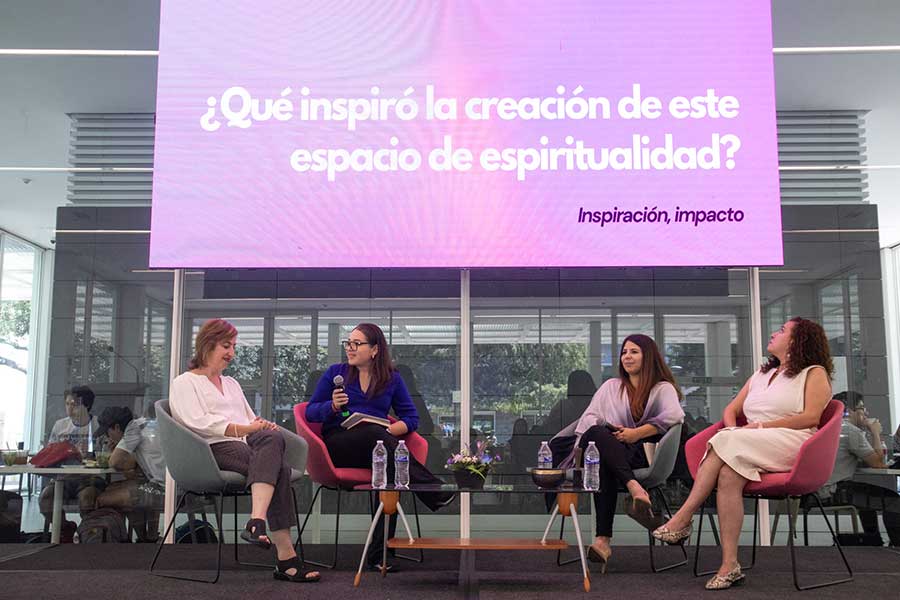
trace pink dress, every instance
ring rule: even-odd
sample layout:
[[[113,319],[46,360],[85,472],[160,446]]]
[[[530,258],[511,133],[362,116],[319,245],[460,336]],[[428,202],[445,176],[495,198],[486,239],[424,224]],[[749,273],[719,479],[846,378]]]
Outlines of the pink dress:
[[[786,472],[792,469],[802,444],[811,437],[817,428],[802,429],[780,428],[727,428],[720,431],[709,440],[707,449],[712,448],[723,461],[740,475],[752,481],[760,481],[760,472]],[[804,409],[804,394],[806,379],[810,370],[821,366],[814,365],[806,368],[792,378],[780,373],[771,380],[773,372],[763,373],[758,371],[751,377],[749,390],[743,405],[743,411],[749,423],[764,422],[801,414]]]

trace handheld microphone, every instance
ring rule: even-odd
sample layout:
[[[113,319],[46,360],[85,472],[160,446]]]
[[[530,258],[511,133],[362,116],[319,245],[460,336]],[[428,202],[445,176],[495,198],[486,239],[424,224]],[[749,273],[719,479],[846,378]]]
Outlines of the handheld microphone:
[[[333,379],[333,384],[336,390],[343,391],[344,389],[344,379],[342,375],[338,374]],[[350,413],[347,409],[345,404],[340,415],[344,418],[349,417]]]

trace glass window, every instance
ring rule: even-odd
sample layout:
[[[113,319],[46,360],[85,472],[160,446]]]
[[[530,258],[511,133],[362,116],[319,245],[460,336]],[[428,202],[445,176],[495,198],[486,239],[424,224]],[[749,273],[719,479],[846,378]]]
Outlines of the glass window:
[[[31,245],[6,235],[0,237],[0,311],[0,387],[3,391],[3,400],[0,404],[0,447],[13,448],[25,439],[25,417],[27,404],[31,397],[31,371],[33,367],[33,355],[31,329],[33,300],[36,293],[35,280],[38,269],[39,252]]]

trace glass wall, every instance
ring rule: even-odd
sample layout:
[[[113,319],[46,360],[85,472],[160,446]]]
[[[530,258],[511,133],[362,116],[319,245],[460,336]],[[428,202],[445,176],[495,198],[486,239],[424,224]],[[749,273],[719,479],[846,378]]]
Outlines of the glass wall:
[[[656,339],[684,394],[685,439],[715,420],[752,371],[755,351],[750,340],[749,268],[476,269],[471,272],[472,391],[470,439],[488,441],[504,460],[492,478],[496,483],[520,475],[535,462],[539,445],[580,416],[599,384],[616,374],[619,346],[629,333],[644,333]],[[186,273],[181,369],[185,368],[197,329],[207,318],[224,317],[240,329],[237,359],[230,368],[257,413],[293,430],[293,405],[306,400],[325,367],[345,359],[339,342],[361,321],[381,325],[421,414],[420,432],[429,443],[428,466],[440,475],[448,455],[460,448],[460,272],[454,269],[297,270],[191,270]],[[58,234],[45,433],[64,414],[63,393],[71,385],[87,384],[97,392],[94,414],[111,405],[128,405],[138,414],[167,393],[171,337],[172,272],[147,270],[147,234],[62,233]],[[811,317],[825,325],[838,370],[834,389],[861,391],[874,414],[887,424],[889,420],[881,280],[874,215],[872,207],[784,206],[786,266],[760,269],[763,340],[793,314]],[[546,512],[540,496],[472,495],[472,535],[534,535]],[[148,209],[109,208],[89,210],[61,209],[60,230],[90,231],[101,221],[133,230],[149,222]],[[360,542],[368,522],[366,496],[349,494],[342,501],[342,540]],[[314,508],[307,541],[330,540],[337,510],[335,493],[326,492]],[[457,505],[422,520],[429,534],[456,534],[459,526]],[[682,461],[667,486],[667,498],[677,505],[691,483]],[[645,536],[628,518],[616,519],[616,535],[622,543],[643,543]],[[308,508],[315,487],[309,481],[300,486],[301,510]],[[2,298],[7,301],[6,262]],[[586,515],[593,509],[586,501],[580,510]]]
[[[419,411],[419,430],[428,445],[427,466],[439,475],[450,452],[459,447],[458,431],[451,426],[459,420],[459,270],[338,269],[334,270],[286,269],[282,270],[193,270],[186,273],[182,369],[186,367],[198,329],[208,318],[221,317],[233,323],[239,331],[236,357],[226,373],[238,379],[254,412],[294,431],[294,405],[307,401],[327,366],[347,360],[340,344],[361,321],[375,323],[384,331],[394,361]],[[370,520],[367,494],[341,494],[341,542],[348,543],[362,542]],[[325,490],[313,510],[306,541],[332,540],[337,511],[337,493]],[[458,532],[458,508],[451,505],[436,515],[422,514],[422,525],[430,531]],[[306,480],[297,490],[302,511],[309,508],[317,485]],[[406,508],[409,515],[415,511],[410,503]]]
[[[751,372],[748,269],[601,268],[596,269],[474,270],[472,276],[473,371],[472,438],[488,440],[505,460],[493,480],[498,482],[515,477],[536,464],[539,446],[581,416],[597,388],[607,379],[618,376],[618,356],[623,339],[634,332],[653,336],[682,389],[686,414],[684,439],[719,418],[723,408]],[[495,531],[516,535],[539,535],[546,510],[543,497],[538,495],[473,495],[472,528],[474,536]],[[633,543],[645,541],[647,535],[626,517],[615,520],[617,540]],[[668,494],[677,502],[687,490],[690,479],[682,462],[672,480]],[[594,509],[584,496],[579,512],[587,515]],[[582,520],[585,532],[594,528]]]
[[[0,387],[3,391],[3,397],[0,401],[0,448],[15,448],[25,440],[27,406],[32,401],[34,353],[33,323],[37,316],[32,313],[39,287],[41,251],[34,246],[9,235],[0,233]]]

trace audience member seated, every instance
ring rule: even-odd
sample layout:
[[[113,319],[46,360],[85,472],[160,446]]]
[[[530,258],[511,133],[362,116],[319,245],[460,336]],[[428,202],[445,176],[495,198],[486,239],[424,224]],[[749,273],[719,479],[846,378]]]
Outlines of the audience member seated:
[[[576,447],[583,453],[593,441],[600,454],[600,490],[594,493],[596,537],[587,552],[591,560],[603,564],[603,572],[611,556],[611,541],[619,487],[625,488],[632,498],[628,514],[643,525],[651,529],[658,523],[653,515],[649,494],[635,478],[633,469],[649,466],[643,443],[656,442],[673,426],[684,421],[684,412],[680,405],[681,394],[653,339],[643,334],[633,334],[626,337],[621,346],[617,377],[607,380],[597,391],[575,427],[574,436],[555,436],[550,445],[555,465],[568,466],[577,458]]]
[[[322,437],[334,466],[352,468],[371,468],[373,448],[380,439],[387,450],[387,481],[392,485],[394,478],[394,452],[401,437],[418,428],[418,415],[404,381],[391,362],[388,344],[382,331],[376,324],[360,323],[342,343],[347,356],[347,363],[332,364],[322,376],[306,408],[306,417],[309,422],[322,423]],[[376,423],[361,423],[350,429],[341,428],[342,412],[358,412],[386,419],[391,409],[398,419],[386,428]],[[380,570],[383,551],[383,520],[379,519],[367,559],[370,569]],[[410,454],[409,461],[409,483],[438,484],[442,482]],[[453,500],[453,494],[438,492],[417,492],[416,496],[434,512]],[[342,375],[344,382],[343,388],[334,387],[333,379],[336,375]],[[390,518],[389,533],[392,538],[396,520],[394,515]]]
[[[401,378],[406,384],[412,401],[419,417],[419,424],[416,432],[423,437],[428,445],[428,452],[426,466],[430,470],[442,469],[448,456],[444,450],[440,440],[435,434],[435,424],[422,394],[418,389],[415,376],[411,368],[403,364],[399,364],[395,366]]]
[[[47,443],[68,442],[77,447],[85,459],[94,449],[93,443],[99,425],[96,417],[91,414],[95,396],[92,390],[87,386],[75,386],[65,393],[65,416],[54,423]],[[71,502],[77,500],[80,511],[82,515],[96,507],[96,498],[105,485],[105,480],[100,477],[89,477],[73,475],[64,477],[64,502]],[[45,482],[39,497],[39,509],[48,524],[50,520],[54,496],[54,486]]]
[[[520,417],[514,422],[511,436],[509,440],[510,455],[512,459],[512,463],[511,467],[513,472],[525,472],[527,468],[536,466],[537,462],[537,448],[533,442],[534,437],[528,434],[528,423],[526,419]]]
[[[98,496],[97,503],[99,507],[114,508],[128,515],[139,542],[154,542],[158,537],[158,524],[165,483],[165,465],[154,420],[133,417],[132,411],[126,407],[108,407],[100,414],[98,436],[105,436],[107,441],[105,450],[109,452],[109,466],[123,473],[127,479],[112,483]]]
[[[900,468],[900,427],[899,425],[893,436],[892,452],[895,458],[895,459],[891,467],[895,469]]]
[[[571,372],[568,377],[566,398],[557,402],[542,420],[532,428],[531,433],[536,441],[534,447],[534,454],[536,458],[542,435],[549,437],[554,435],[582,415],[589,405],[597,387],[591,375],[586,371],[578,369]]]
[[[819,324],[796,316],[770,336],[767,349],[770,355],[768,362],[752,375],[724,411],[723,428],[710,438],[688,498],[667,523],[653,531],[652,536],[668,544],[682,544],[692,533],[691,519],[694,513],[715,489],[720,527],[721,562],[717,573],[706,582],[706,590],[721,590],[744,582],[745,576],[737,559],[738,544],[744,518],[743,490],[749,481],[761,481],[760,472],[788,472],[793,468],[803,444],[812,437],[831,398],[831,380],[834,369],[825,332]],[[738,426],[738,419],[746,418],[746,425]]]
[[[900,518],[900,505],[897,494],[876,486],[851,481],[859,466],[882,469],[886,468],[881,439],[882,426],[878,420],[869,417],[861,393],[849,391],[836,394],[835,398],[845,403],[848,413],[842,424],[840,440],[833,473],[826,484],[817,493],[822,500],[832,504],[843,504],[850,503],[857,507],[864,532],[874,539],[880,538],[876,509],[881,509],[884,500],[884,520],[892,545],[900,545],[900,530],[897,525]]]

